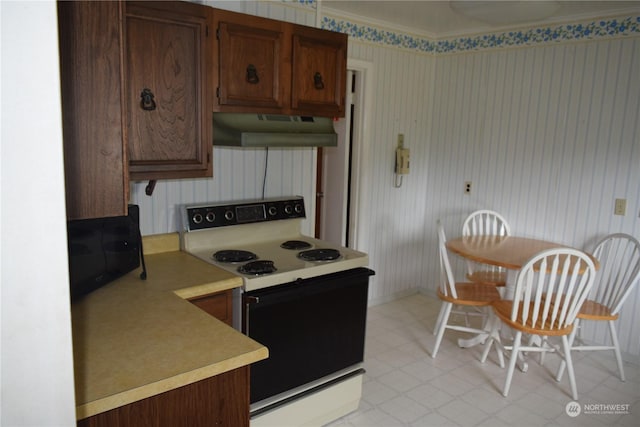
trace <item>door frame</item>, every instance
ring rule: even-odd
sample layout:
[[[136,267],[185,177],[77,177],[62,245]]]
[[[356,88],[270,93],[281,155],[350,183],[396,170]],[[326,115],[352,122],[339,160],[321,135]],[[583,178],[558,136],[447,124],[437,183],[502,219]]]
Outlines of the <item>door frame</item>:
[[[354,59],[348,59],[347,69],[354,72],[356,77],[356,92],[353,98],[354,108],[352,121],[355,127],[351,130],[353,136],[350,142],[352,155],[351,166],[351,177],[350,182],[344,182],[345,187],[350,184],[349,216],[348,233],[349,238],[345,246],[356,249],[365,247],[366,226],[362,222],[367,220],[361,214],[363,206],[367,206],[367,191],[364,171],[368,162],[369,148],[366,142],[370,140],[370,121],[374,104],[373,99],[373,88],[374,82],[373,63]],[[321,159],[317,165],[324,170],[318,172],[316,178],[316,188],[326,191],[321,181],[326,172],[326,164]],[[323,211],[326,207],[322,202],[318,214],[317,223],[321,223],[326,216]],[[346,126],[343,132],[348,133],[351,126]],[[337,207],[346,213],[346,206],[341,206]],[[342,135],[342,138],[347,138],[347,135]],[[347,90],[351,90],[350,83]],[[319,157],[323,154],[319,152]]]

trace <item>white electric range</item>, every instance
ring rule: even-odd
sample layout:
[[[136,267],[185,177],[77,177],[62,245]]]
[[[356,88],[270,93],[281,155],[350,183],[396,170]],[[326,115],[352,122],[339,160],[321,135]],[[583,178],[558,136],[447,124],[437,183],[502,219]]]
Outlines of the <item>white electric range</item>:
[[[256,200],[188,206],[183,207],[182,249],[203,260],[242,277],[243,285],[234,305],[234,326],[269,349],[270,357],[251,366],[251,426],[325,424],[355,410],[359,404],[362,386],[364,346],[369,277],[375,273],[367,268],[368,256],[364,253],[301,234],[301,222],[307,216],[302,196],[278,199]]]

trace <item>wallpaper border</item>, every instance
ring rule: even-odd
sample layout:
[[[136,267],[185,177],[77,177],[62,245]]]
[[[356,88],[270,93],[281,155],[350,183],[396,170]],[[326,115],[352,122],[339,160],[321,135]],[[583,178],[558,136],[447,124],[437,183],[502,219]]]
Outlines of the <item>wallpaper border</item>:
[[[530,46],[573,41],[595,40],[625,36],[640,35],[640,16],[631,16],[623,18],[614,18],[583,22],[502,32],[491,33],[440,40],[436,40],[399,33],[328,17],[324,16],[321,21],[321,28],[347,34],[353,39],[428,53],[437,54],[457,53],[499,48]]]
[[[396,47],[433,54],[442,54],[457,53],[490,49],[541,45],[575,41],[596,40],[640,35],[640,16],[632,16],[586,20],[578,22],[528,28],[499,32],[495,32],[437,40],[401,32],[387,30],[364,24],[355,23],[341,18],[334,18],[325,15],[321,17],[320,26],[324,29],[348,34],[353,39],[376,44]],[[293,3],[317,9],[317,0],[283,0],[284,2]]]

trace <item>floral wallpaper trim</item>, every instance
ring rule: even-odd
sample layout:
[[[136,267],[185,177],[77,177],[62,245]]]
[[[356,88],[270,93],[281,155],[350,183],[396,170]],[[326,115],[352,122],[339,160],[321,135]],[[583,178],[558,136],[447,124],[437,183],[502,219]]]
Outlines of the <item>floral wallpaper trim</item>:
[[[444,40],[432,40],[407,34],[402,34],[373,27],[324,16],[321,22],[321,28],[347,34],[353,38],[359,40],[436,54],[454,53],[496,48],[526,46],[569,41],[590,40],[635,35],[640,35],[640,16],[632,16],[620,18],[611,18],[587,22],[493,33],[461,37]]]
[[[281,2],[286,3],[290,3],[297,4],[303,6],[309,6],[316,10],[317,6],[317,0],[281,0]]]

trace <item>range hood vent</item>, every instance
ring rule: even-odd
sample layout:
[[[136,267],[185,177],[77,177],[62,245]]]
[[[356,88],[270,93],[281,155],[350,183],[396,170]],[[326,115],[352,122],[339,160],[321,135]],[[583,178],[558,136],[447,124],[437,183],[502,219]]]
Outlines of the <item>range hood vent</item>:
[[[261,147],[304,147],[337,146],[337,135],[334,129],[332,119],[325,117],[295,116],[260,114],[220,113],[213,113],[213,146]]]

